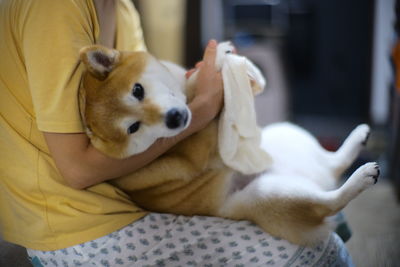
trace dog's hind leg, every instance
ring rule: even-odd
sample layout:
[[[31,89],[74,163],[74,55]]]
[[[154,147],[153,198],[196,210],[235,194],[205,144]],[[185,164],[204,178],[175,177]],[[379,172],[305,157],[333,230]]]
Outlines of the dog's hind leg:
[[[287,175],[265,174],[257,178],[243,189],[238,191],[227,197],[226,201],[221,207],[218,215],[232,219],[241,220],[246,219],[254,222],[267,232],[271,234],[285,239],[297,244],[312,244],[317,240],[321,240],[327,236],[330,230],[330,225],[325,224],[323,215],[330,211],[330,207],[327,206],[328,200],[324,200],[329,196],[324,195],[325,191],[315,184],[307,179],[301,179],[301,177]]]
[[[379,174],[379,166],[375,163],[367,163],[356,170],[347,181],[339,189],[328,191],[322,189],[311,181],[300,179],[296,177],[268,175],[259,177],[242,190],[234,193],[226,199],[225,203],[221,207],[219,214],[221,216],[233,219],[245,219],[253,221],[266,231],[272,234],[286,239],[294,243],[301,244],[311,244],[327,236],[331,229],[331,225],[325,219],[330,216],[334,215],[342,209],[353,199],[359,194],[377,181]]]
[[[373,185],[377,182],[380,172],[378,164],[373,162],[369,162],[359,167],[341,187],[337,189],[332,191],[324,192],[323,198],[325,203],[328,208],[329,206],[329,211],[326,215],[325,213],[324,216],[329,216],[335,214],[345,207],[350,201],[356,197],[362,192],[369,187]]]
[[[361,124],[354,129],[346,139],[340,148],[335,152],[329,152],[329,159],[330,165],[333,169],[335,174],[339,177],[346,170],[347,170],[356,159],[361,151],[365,146],[368,140],[370,133],[370,127],[365,124]]]

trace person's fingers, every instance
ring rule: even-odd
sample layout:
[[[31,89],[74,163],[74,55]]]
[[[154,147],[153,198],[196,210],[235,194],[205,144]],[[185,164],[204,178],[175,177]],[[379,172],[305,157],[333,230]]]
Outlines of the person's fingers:
[[[205,63],[202,61],[200,61],[196,63],[195,68],[199,68]]]
[[[185,75],[186,79],[187,79],[198,69],[194,68],[189,70],[185,73]]]
[[[197,62],[194,68],[190,69],[185,73],[185,77],[188,79],[192,74],[204,65],[204,62],[202,61],[198,61],[200,62]]]
[[[204,53],[203,60],[204,64],[209,65],[207,66],[215,65],[216,52],[217,42],[213,39],[209,41]]]

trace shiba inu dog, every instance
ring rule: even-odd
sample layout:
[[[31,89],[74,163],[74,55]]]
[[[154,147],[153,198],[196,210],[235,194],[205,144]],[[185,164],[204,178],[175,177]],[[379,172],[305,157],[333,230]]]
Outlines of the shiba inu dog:
[[[220,216],[232,219],[253,221],[268,233],[298,244],[312,244],[327,237],[332,228],[330,218],[343,208],[362,191],[377,182],[379,171],[377,163],[368,163],[358,168],[343,185],[337,188],[337,182],[342,173],[350,166],[366,143],[370,130],[366,124],[356,127],[337,152],[329,152],[323,149],[314,137],[299,127],[289,123],[276,123],[263,129],[261,147],[267,151],[273,160],[272,166],[265,172],[249,177],[243,177],[223,164],[217,150],[217,118],[205,128],[184,140],[150,164],[130,175],[110,181],[128,194],[136,204],[150,211],[190,215]],[[146,52],[126,52],[109,49],[99,45],[82,48],[80,56],[87,70],[83,78],[80,90],[80,104],[82,117],[93,146],[111,157],[123,158],[146,150],[157,138],[177,135],[187,127],[191,120],[191,114],[186,104],[193,96],[191,85],[186,82],[184,76],[185,70],[174,65],[164,64]]]

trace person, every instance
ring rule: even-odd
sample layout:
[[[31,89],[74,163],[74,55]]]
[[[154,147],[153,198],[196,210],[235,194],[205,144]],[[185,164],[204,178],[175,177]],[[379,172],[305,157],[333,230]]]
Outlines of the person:
[[[0,226],[1,234],[5,240],[26,247],[33,266],[182,266],[204,263],[232,264],[261,263],[278,264],[284,262],[315,261],[325,259],[324,254],[334,251],[345,263],[346,253],[335,236],[315,248],[298,247],[285,241],[271,237],[249,222],[199,216],[189,217],[166,214],[149,213],[136,206],[122,191],[106,182],[111,179],[129,174],[151,162],[181,140],[205,127],[219,112],[223,104],[223,90],[221,74],[214,67],[216,41],[211,40],[205,50],[203,61],[200,65],[194,100],[188,104],[193,114],[192,124],[185,131],[175,138],[159,140],[145,152],[122,160],[109,158],[93,148],[83,130],[78,108],[77,92],[84,68],[79,62],[79,50],[86,45],[100,44],[122,50],[145,50],[139,16],[130,0],[5,0],[0,2],[0,49],[2,57],[0,65],[0,172]]]

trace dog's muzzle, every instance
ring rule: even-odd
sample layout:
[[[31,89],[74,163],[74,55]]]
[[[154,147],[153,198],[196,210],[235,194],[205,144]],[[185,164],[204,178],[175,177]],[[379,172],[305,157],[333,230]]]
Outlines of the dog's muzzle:
[[[185,127],[188,121],[189,116],[188,111],[184,109],[182,110],[176,108],[172,108],[166,113],[165,122],[166,126],[170,129],[176,129],[181,127]]]

